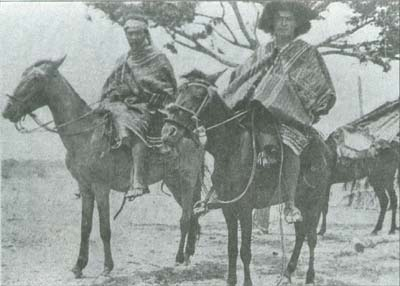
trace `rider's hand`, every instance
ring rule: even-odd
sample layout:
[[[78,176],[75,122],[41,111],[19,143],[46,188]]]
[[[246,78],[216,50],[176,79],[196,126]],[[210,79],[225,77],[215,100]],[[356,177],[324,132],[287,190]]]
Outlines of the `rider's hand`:
[[[162,107],[163,103],[165,99],[165,95],[163,94],[157,93],[153,93],[148,103],[149,107],[158,108]]]

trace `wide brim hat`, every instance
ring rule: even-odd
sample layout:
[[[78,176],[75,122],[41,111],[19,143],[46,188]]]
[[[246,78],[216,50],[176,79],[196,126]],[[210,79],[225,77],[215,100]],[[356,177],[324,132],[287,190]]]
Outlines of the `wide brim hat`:
[[[292,12],[296,20],[296,24],[298,28],[303,26],[303,29],[297,34],[302,34],[306,32],[310,29],[310,21],[317,18],[318,14],[314,11],[302,3],[295,1],[271,1],[265,5],[262,15],[260,19],[258,27],[267,33],[274,33],[274,18],[278,13],[278,11],[288,11]]]

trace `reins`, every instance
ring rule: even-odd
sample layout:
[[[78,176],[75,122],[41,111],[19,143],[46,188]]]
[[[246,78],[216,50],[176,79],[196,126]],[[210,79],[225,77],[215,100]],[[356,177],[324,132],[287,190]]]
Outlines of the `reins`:
[[[228,204],[232,204],[237,202],[245,196],[249,190],[254,180],[255,175],[256,171],[257,158],[256,145],[256,140],[254,122],[254,111],[252,111],[251,116],[251,122],[252,144],[252,151],[253,155],[252,166],[251,172],[247,183],[246,186],[242,192],[236,197],[230,200],[221,200],[219,199],[215,200],[215,203],[226,205]],[[210,191],[212,194],[215,190],[213,187]],[[211,193],[210,196],[206,196],[209,198],[211,197]]]
[[[61,134],[65,136],[74,136],[90,132],[103,125],[107,122],[104,120],[100,123],[85,129],[79,131],[73,132],[62,132],[60,129],[68,126],[79,121],[88,117],[96,112],[96,110],[91,110],[85,113],[77,118],[71,120],[63,123],[54,127],[48,127],[49,124],[54,123],[54,119],[46,122],[42,122],[37,115],[32,112],[28,113],[28,114],[38,126],[32,129],[27,129],[22,125],[20,120],[16,124],[15,122],[15,126],[18,132],[25,134],[30,134],[38,131],[42,129],[49,132],[54,133]],[[7,94],[3,96],[5,96],[18,103],[19,104],[23,103],[28,99],[20,100]],[[102,101],[100,100],[92,103],[87,106],[92,106]]]

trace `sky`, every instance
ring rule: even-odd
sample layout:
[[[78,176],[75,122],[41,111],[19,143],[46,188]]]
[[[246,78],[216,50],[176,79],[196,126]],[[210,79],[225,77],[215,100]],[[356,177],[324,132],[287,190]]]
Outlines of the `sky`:
[[[0,95],[13,92],[23,71],[37,60],[46,58],[55,59],[66,54],[68,58],[59,69],[76,90],[88,103],[96,101],[100,95],[101,87],[114,66],[116,59],[129,49],[122,29],[103,17],[101,13],[92,10],[81,3],[47,3],[33,2],[7,3],[1,2],[0,10]],[[364,99],[364,111],[368,112],[385,102],[399,97],[399,64],[394,62],[390,73],[383,73],[381,67],[370,64],[361,64],[355,59],[337,56],[327,56],[325,59],[337,93],[337,102],[333,109],[315,127],[323,133],[327,134],[342,125],[359,117],[357,77],[361,77]],[[11,123],[0,117],[1,158],[58,160],[64,158],[65,150],[57,135],[48,133],[38,133],[26,135],[18,133]],[[177,77],[194,68],[210,73],[224,69],[221,64],[208,57],[184,48],[178,48],[178,54],[172,54],[162,46],[169,40],[160,27],[151,31],[155,45],[165,53],[172,63]],[[340,3],[332,3],[324,14],[325,20],[313,21],[311,31],[302,38],[312,44],[316,44],[330,35],[346,30],[346,21],[352,14],[348,7]],[[240,3],[239,7],[245,19],[254,19],[255,15],[252,4]],[[376,35],[376,28],[370,27],[355,35],[351,40],[367,39]],[[201,12],[212,14],[220,8],[218,3],[207,2],[200,5]],[[232,50],[229,55],[238,62],[244,61],[249,54],[238,50]],[[52,119],[46,107],[36,112],[42,120]],[[221,91],[226,85],[230,72],[226,72],[217,83]],[[261,31],[257,32],[262,43],[271,39]],[[0,110],[4,109],[6,100],[5,96],[0,96]],[[92,21],[87,21],[87,15],[91,15]],[[227,17],[233,21],[229,10]],[[34,126],[32,122],[27,122],[27,126]],[[234,29],[238,26],[232,22]]]

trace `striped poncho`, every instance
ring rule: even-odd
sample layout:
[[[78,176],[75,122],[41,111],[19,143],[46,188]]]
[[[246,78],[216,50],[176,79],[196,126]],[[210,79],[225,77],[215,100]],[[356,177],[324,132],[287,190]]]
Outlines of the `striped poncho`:
[[[223,96],[228,105],[233,108],[236,104],[245,98],[259,101],[268,109],[284,117],[288,117],[307,126],[317,122],[322,114],[327,114],[332,107],[335,101],[335,93],[333,85],[324,61],[316,48],[301,40],[295,40],[276,53],[273,42],[265,46],[260,46],[248,60],[234,71],[231,78],[231,82]],[[255,91],[248,92],[256,83]]]
[[[132,132],[147,144],[147,136],[152,118],[152,114],[149,110],[147,104],[153,94],[162,94],[166,95],[164,100],[158,108],[164,107],[175,100],[177,86],[172,67],[166,56],[149,45],[138,51],[131,51],[117,61],[116,67],[106,81],[103,88],[102,97],[104,109],[109,111],[114,125],[116,146],[120,146],[124,139],[129,137]]]

